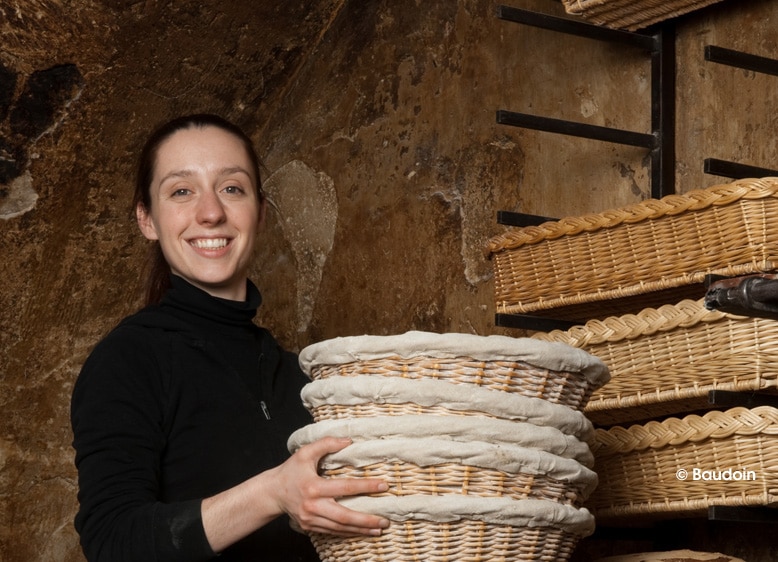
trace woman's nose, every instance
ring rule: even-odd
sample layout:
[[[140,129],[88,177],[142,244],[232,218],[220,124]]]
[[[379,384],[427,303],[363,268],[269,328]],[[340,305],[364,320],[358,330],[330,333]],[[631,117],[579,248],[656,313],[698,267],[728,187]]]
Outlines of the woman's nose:
[[[197,218],[200,223],[207,224],[217,224],[222,222],[225,218],[225,212],[223,204],[216,193],[209,191],[202,194],[198,203],[197,214]]]

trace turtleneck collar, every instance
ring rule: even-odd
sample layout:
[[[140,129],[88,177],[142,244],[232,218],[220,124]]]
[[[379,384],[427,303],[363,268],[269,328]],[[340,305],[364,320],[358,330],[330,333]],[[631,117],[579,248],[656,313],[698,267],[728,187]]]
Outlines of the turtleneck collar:
[[[172,307],[184,313],[192,320],[198,319],[239,327],[246,327],[253,325],[252,321],[261,303],[261,296],[258,289],[251,281],[247,279],[246,301],[236,301],[215,297],[195,286],[179,276],[171,275],[171,287],[164,296],[161,302],[162,307]]]

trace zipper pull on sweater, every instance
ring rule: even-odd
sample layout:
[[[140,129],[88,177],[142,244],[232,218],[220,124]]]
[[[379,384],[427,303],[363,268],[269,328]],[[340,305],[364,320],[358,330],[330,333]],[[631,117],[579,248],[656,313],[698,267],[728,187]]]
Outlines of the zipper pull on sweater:
[[[262,411],[266,419],[266,420],[270,420],[271,418],[268,406],[264,400],[261,400],[260,403]]]

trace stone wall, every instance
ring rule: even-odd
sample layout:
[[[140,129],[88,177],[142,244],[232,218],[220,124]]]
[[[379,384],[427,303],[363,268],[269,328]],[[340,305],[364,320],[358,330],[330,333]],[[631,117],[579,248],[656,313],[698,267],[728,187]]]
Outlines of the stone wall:
[[[77,506],[68,412],[72,384],[89,349],[112,325],[139,305],[139,273],[147,246],[134,225],[129,208],[135,155],[150,126],[183,112],[214,111],[238,121],[255,139],[266,164],[266,188],[272,204],[252,275],[264,294],[261,320],[291,349],[338,335],[399,333],[410,329],[495,334],[491,270],[482,250],[489,237],[503,230],[494,220],[498,209],[553,216],[594,212],[643,200],[649,193],[646,151],[498,125],[494,112],[505,109],[649,132],[649,65],[643,53],[498,20],[493,0],[449,2],[320,0],[304,3],[191,1],[1,0],[0,5],[0,273],[0,495],[0,559],[11,562],[83,560],[71,522]],[[778,58],[778,1],[727,1],[677,20],[677,192],[728,181],[702,174],[702,158],[714,157],[769,167],[775,162],[775,78],[703,62],[705,43]],[[775,559],[764,541],[752,540],[731,552],[753,562]],[[545,0],[521,0],[511,4],[562,15],[561,5]]]

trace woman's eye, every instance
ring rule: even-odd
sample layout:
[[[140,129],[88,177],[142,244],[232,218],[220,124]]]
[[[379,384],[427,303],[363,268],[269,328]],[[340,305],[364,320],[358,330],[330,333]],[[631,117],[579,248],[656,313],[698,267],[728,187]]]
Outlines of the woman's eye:
[[[173,197],[178,197],[188,195],[190,192],[190,190],[186,188],[178,188],[173,191],[172,194]]]
[[[244,189],[238,185],[229,185],[224,188],[225,193],[232,194],[240,194],[244,193]]]

